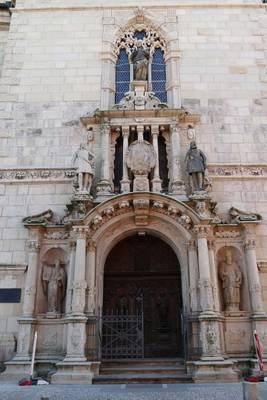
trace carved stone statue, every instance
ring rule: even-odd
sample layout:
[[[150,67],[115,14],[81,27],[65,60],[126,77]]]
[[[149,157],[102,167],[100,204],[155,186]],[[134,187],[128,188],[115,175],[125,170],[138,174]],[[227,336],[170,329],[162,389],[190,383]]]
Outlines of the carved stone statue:
[[[136,48],[131,55],[131,60],[133,64],[134,72],[134,80],[145,81],[149,80],[148,79],[148,71],[149,57],[150,57],[148,49],[144,49],[143,45],[141,40],[137,40]]]
[[[230,249],[226,249],[226,254],[225,261],[221,262],[219,269],[219,275],[222,282],[224,301],[226,311],[239,311],[240,307],[240,289],[242,282],[242,274],[238,265],[232,258],[232,253]]]
[[[54,265],[50,265],[46,264],[43,265],[42,279],[43,289],[45,294],[47,298],[47,302],[48,308],[47,306],[48,313],[53,314],[62,313],[62,300],[64,299],[66,290],[66,274],[64,269],[64,265],[61,263],[59,259],[56,259]]]
[[[195,141],[190,142],[190,148],[187,153],[185,159],[186,171],[189,175],[190,179],[190,185],[193,193],[200,192],[205,190],[204,185],[205,171],[207,166],[206,163],[206,156],[202,151],[197,148]]]
[[[74,159],[74,167],[77,167],[78,183],[78,187],[77,191],[81,194],[90,194],[91,187],[94,175],[95,163],[95,158],[94,154],[90,152],[87,148],[86,144],[82,143],[79,148],[75,154]]]

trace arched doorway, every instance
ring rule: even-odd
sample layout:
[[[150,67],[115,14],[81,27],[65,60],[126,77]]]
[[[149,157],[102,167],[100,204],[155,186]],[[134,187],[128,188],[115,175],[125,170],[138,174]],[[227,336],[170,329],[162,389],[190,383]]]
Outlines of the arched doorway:
[[[183,355],[183,343],[181,329],[182,300],[181,287],[180,265],[176,255],[170,246],[162,240],[154,236],[142,233],[125,238],[110,251],[105,264],[104,281],[103,316],[102,339],[102,359],[129,358],[178,357]]]

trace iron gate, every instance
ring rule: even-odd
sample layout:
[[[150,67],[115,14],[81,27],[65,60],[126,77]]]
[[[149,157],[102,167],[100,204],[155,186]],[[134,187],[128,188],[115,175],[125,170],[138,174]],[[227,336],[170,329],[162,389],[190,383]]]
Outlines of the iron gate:
[[[144,358],[144,333],[143,312],[139,315],[107,315],[102,317],[102,359]]]

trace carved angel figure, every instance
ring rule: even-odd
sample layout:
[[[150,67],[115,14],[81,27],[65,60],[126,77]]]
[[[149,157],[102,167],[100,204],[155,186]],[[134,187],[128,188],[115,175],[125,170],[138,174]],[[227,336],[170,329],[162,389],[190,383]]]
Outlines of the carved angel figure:
[[[64,269],[64,265],[61,263],[59,259],[55,259],[55,264],[51,265],[45,264],[43,265],[42,278],[43,289],[45,294],[47,298],[47,302],[48,308],[47,306],[48,313],[54,313],[54,314],[62,312],[62,302],[65,296],[66,288],[66,274]]]

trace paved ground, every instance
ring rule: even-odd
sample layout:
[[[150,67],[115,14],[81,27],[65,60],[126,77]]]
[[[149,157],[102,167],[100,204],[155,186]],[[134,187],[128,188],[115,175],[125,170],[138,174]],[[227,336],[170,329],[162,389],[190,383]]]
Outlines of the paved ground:
[[[133,385],[57,385],[25,387],[20,387],[14,384],[0,383],[0,400],[142,400],[146,399],[153,400],[237,400],[243,400],[243,391],[242,384],[178,384],[180,385],[173,384],[163,385],[159,384],[141,385],[137,384]]]

